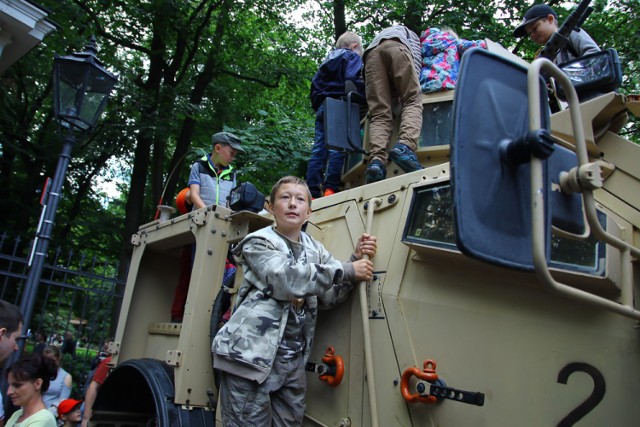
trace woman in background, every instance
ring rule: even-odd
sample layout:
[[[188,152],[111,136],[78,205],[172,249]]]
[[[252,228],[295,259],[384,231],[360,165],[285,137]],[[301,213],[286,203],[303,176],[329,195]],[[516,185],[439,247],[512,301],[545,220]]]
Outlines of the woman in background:
[[[43,350],[43,355],[53,361],[58,369],[55,378],[51,382],[47,391],[43,393],[42,397],[46,408],[50,410],[55,417],[57,414],[57,409],[60,402],[70,397],[72,386],[72,376],[60,366],[61,364],[62,354],[60,348],[53,346],[48,346]]]
[[[42,354],[52,360],[56,364],[57,370],[55,379],[49,384],[49,388],[46,392],[42,393],[42,399],[46,408],[51,411],[54,417],[58,417],[58,406],[63,400],[68,399],[71,394],[71,386],[73,382],[72,376],[59,365],[62,360],[62,354],[61,349],[53,345],[50,345],[45,348]]]

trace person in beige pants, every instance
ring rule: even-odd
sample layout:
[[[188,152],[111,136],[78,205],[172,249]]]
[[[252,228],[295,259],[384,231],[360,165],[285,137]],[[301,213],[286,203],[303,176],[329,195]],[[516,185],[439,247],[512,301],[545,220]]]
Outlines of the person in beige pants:
[[[422,126],[422,106],[419,76],[422,61],[420,40],[416,34],[404,26],[393,26],[385,29],[376,36],[364,53],[365,89],[370,118],[370,148],[369,163],[365,174],[367,183],[378,181],[386,178],[386,166],[388,157],[407,173],[422,169],[415,154]],[[401,102],[400,125],[397,141],[387,155],[387,146],[391,137],[393,121],[392,105],[396,97]]]

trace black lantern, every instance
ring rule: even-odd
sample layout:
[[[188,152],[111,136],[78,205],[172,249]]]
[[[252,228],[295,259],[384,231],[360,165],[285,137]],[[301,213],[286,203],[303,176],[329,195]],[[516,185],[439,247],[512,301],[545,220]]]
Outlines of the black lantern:
[[[60,200],[62,188],[76,138],[74,131],[87,132],[93,129],[105,106],[111,91],[117,81],[117,77],[104,68],[96,56],[97,48],[95,38],[92,37],[84,52],[61,57],[56,55],[54,59],[53,79],[54,95],[54,113],[60,124],[65,128],[62,149],[51,185],[45,190],[43,208],[30,256],[29,269],[20,307],[23,314],[23,336],[28,330],[47,252],[53,229],[57,208]],[[24,341],[21,341],[16,356],[24,350]]]
[[[55,55],[53,73],[54,114],[63,123],[83,131],[94,127],[104,108],[111,91],[117,81],[117,77],[106,69],[96,56],[97,50],[96,40],[93,36],[83,52],[62,56]]]

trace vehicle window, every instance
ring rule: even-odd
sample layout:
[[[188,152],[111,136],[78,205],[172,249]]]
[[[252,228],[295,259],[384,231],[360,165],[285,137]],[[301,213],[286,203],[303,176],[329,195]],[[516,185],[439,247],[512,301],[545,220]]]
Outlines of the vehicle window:
[[[446,248],[456,250],[451,193],[450,185],[446,183],[420,187],[415,189],[408,219],[403,235],[403,241],[434,247]],[[552,235],[551,258],[550,266],[566,270],[577,271],[598,276],[605,276],[605,267],[606,245],[591,237],[586,240],[575,240]],[[606,215],[598,210],[598,215],[601,225],[606,229]]]
[[[606,245],[596,239],[592,236],[585,240],[577,240],[559,237],[552,234],[551,251],[551,260],[550,265],[554,267],[580,271],[594,275],[605,276]],[[602,227],[606,229],[606,215],[602,212],[598,210],[598,218]]]
[[[455,249],[455,237],[451,197],[449,184],[443,184],[429,187],[421,187],[415,190],[414,193],[408,221],[405,227],[404,238],[409,241],[416,243],[439,247],[447,247]]]
[[[435,103],[427,103],[423,104],[423,118],[421,134],[419,145],[422,147],[427,147],[443,145],[450,145],[451,141],[453,122],[453,101],[444,101]]]

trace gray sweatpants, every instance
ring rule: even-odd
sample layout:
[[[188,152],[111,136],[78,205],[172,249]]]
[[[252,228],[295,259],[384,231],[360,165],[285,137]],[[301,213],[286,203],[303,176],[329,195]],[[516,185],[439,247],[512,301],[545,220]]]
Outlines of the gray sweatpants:
[[[227,372],[221,372],[220,396],[221,402],[223,427],[265,426],[290,427],[302,425],[305,406],[306,376],[304,366],[304,359],[301,353],[296,359],[287,361],[276,357],[273,367],[267,378],[262,384],[236,376]]]

